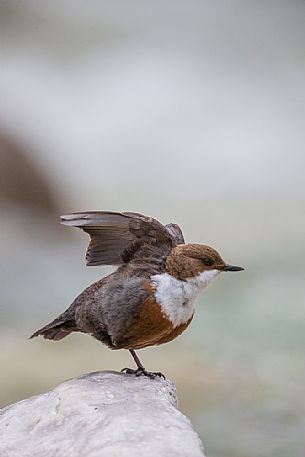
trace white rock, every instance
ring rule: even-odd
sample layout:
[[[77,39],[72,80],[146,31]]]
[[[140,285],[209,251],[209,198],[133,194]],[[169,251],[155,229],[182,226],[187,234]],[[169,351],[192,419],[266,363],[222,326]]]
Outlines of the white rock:
[[[0,411],[0,457],[155,457],[203,457],[202,445],[190,422],[177,408],[177,398],[175,386],[169,380],[155,379],[106,371],[88,374],[62,383],[54,389],[44,394],[29,398],[7,407]]]

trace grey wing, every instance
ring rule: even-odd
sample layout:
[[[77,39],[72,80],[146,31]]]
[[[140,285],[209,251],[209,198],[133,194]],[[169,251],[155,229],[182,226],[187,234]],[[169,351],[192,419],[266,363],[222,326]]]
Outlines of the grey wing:
[[[174,239],[177,245],[180,244],[185,244],[185,242],[182,230],[181,229],[178,224],[169,223],[171,224],[167,224],[165,227]]]
[[[169,226],[164,226],[157,220],[138,213],[126,212],[93,211],[91,212],[82,212],[69,214],[61,216],[61,222],[65,225],[77,227],[89,234],[90,238],[90,242],[86,254],[86,264],[90,266],[93,265],[119,265],[128,261],[128,256],[142,245],[147,244],[169,247],[171,248],[179,244],[183,236],[181,230],[174,224],[169,224]]]

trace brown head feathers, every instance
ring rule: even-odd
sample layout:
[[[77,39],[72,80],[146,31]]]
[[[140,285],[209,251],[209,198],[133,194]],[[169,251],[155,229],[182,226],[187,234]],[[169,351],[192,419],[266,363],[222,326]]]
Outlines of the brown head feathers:
[[[172,250],[166,261],[166,271],[170,274],[178,279],[186,280],[187,279],[196,276],[204,271],[217,269],[218,270],[223,271],[226,265],[224,261],[216,250],[209,246],[200,244],[182,244],[184,245],[179,245]]]

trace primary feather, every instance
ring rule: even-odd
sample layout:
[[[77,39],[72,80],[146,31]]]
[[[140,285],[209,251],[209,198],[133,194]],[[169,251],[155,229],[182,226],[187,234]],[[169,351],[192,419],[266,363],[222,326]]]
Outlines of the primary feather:
[[[176,224],[169,224],[165,226],[155,219],[138,213],[127,212],[93,211],[91,212],[85,212],[73,213],[61,216],[61,223],[69,226],[78,227],[90,235],[90,242],[86,254],[86,263],[88,266],[105,265],[120,265],[129,261],[133,254],[141,249],[144,244],[158,247],[163,244],[172,247],[185,242],[180,227]]]

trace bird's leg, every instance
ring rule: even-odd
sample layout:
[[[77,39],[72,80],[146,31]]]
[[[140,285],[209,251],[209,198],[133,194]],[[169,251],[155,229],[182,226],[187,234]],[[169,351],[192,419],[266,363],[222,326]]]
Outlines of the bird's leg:
[[[129,351],[133,358],[137,366],[137,368],[136,370],[128,368],[125,368],[121,370],[123,372],[129,374],[135,374],[136,376],[140,376],[140,375],[145,373],[146,371],[139,358],[134,350],[130,349]]]
[[[129,351],[133,358],[139,370],[140,369],[144,371],[145,371],[145,369],[136,353],[134,350],[129,350]]]
[[[139,376],[143,375],[149,377],[153,379],[158,376],[159,377],[163,377],[165,380],[165,376],[160,372],[156,372],[156,373],[146,371],[139,358],[134,350],[130,349],[129,351],[133,358],[137,366],[137,369],[135,370],[129,368],[125,368],[121,371],[128,374],[136,374],[134,375]]]

